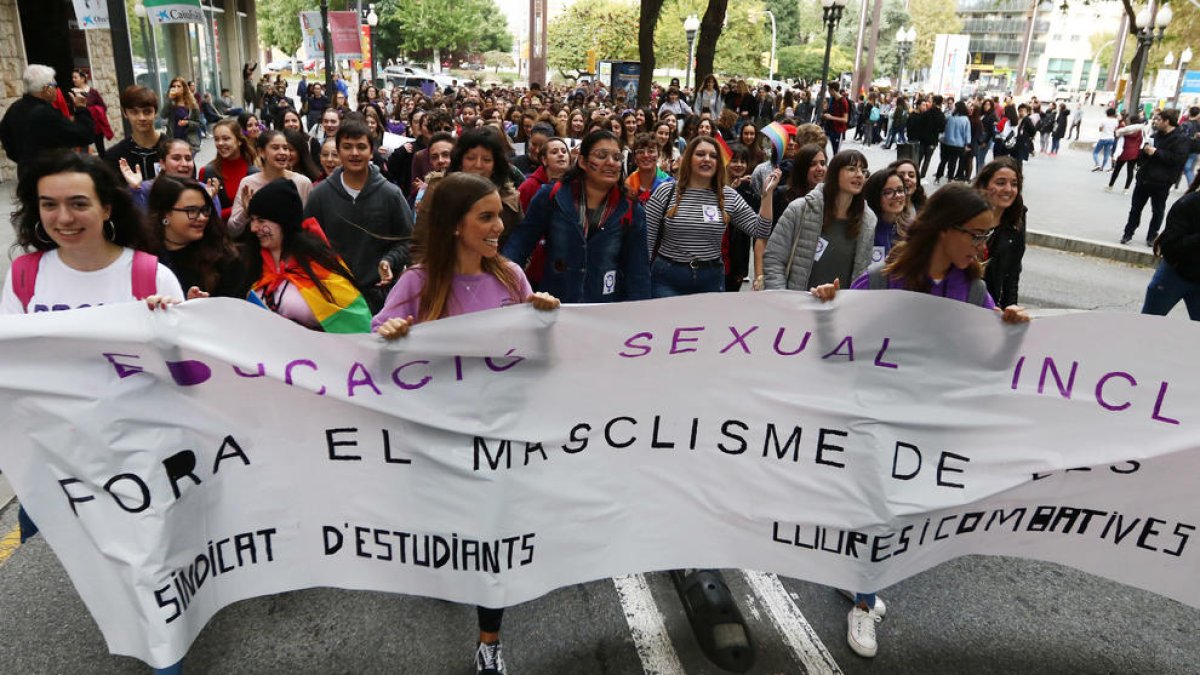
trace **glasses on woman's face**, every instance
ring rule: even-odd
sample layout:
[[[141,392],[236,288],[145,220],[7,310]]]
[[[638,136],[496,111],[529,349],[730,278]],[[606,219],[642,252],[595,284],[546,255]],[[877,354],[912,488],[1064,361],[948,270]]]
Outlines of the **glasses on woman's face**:
[[[907,191],[902,187],[898,188],[883,189],[882,194],[883,198],[888,198],[903,197],[907,195]]]
[[[617,152],[596,151],[587,156],[595,162],[605,162],[620,163],[622,160],[622,155],[619,151]]]
[[[954,226],[952,229],[968,234],[970,237],[973,245],[979,245],[987,242],[987,241],[993,233],[995,229],[989,229],[982,232],[965,228],[961,226]]]
[[[181,208],[173,208],[170,210],[177,212],[185,213],[187,217],[188,221],[196,221],[202,217],[207,218],[211,216],[213,210],[211,205],[203,206],[192,206]]]

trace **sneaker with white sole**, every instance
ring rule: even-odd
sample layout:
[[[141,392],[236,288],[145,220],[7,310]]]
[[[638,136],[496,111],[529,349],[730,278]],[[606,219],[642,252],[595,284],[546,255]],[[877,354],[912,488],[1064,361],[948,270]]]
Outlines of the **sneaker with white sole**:
[[[499,642],[489,644],[480,642],[477,647],[475,658],[476,671],[478,675],[504,675],[505,670],[501,643]]]
[[[885,618],[887,607],[883,599],[876,594],[875,603],[873,609],[880,619]],[[839,588],[838,591],[853,602],[856,602],[856,593],[846,589]]]
[[[877,645],[875,625],[880,619],[877,613],[872,610],[865,610],[855,605],[848,614],[848,629],[847,638],[850,648],[857,654],[866,658],[873,658],[877,652]]]

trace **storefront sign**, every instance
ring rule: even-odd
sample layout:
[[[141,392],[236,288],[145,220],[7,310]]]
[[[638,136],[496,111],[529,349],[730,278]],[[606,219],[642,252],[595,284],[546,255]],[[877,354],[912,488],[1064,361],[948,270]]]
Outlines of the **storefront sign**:
[[[205,23],[205,18],[199,0],[144,0],[147,19],[154,24],[185,23]]]
[[[109,29],[110,27],[107,5],[105,0],[72,0],[78,25],[81,30]]]

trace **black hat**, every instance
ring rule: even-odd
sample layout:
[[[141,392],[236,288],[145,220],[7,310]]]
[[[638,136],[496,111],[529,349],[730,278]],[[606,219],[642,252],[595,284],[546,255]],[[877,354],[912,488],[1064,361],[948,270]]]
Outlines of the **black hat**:
[[[247,211],[249,216],[254,216],[275,222],[285,229],[295,229],[299,227],[303,214],[303,204],[297,188],[291,180],[284,178],[279,178],[259,189],[250,200]]]

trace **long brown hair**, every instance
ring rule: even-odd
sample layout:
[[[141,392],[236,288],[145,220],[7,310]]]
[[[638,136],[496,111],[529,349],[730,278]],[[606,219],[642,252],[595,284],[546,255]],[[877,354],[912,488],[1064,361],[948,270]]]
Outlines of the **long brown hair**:
[[[456,232],[463,220],[478,201],[490,194],[498,193],[497,187],[489,180],[473,174],[458,172],[447,175],[433,186],[423,200],[423,207],[428,201],[428,208],[423,208],[415,230],[415,235],[420,252],[418,260],[426,277],[419,295],[419,314],[415,320],[422,322],[443,318],[447,314],[457,259],[457,243]],[[481,260],[483,272],[498,279],[509,292],[514,303],[520,303],[519,280],[503,256],[485,257]]]
[[[698,146],[702,143],[708,143],[713,149],[717,158],[717,169],[714,175],[710,186],[717,198],[719,208],[723,216],[724,221],[727,225],[730,217],[725,210],[724,197],[724,189],[727,183],[725,159],[720,146],[714,138],[707,136],[695,136],[688,143],[680,161],[678,177],[676,183],[676,199],[666,213],[666,217],[675,217],[684,193],[688,188],[691,176],[692,166],[692,159]]]
[[[207,206],[212,206],[210,198],[203,184],[189,178],[179,178],[163,174],[154,180],[147,199],[147,215],[145,232],[152,250],[156,252],[166,250],[165,221],[183,193],[189,191],[195,192],[202,196]],[[220,284],[221,266],[224,261],[237,259],[239,255],[231,240],[228,229],[222,221],[219,212],[214,208],[209,217],[201,239],[184,247],[195,251],[195,264],[203,285],[202,290],[212,291]]]
[[[249,166],[253,166],[257,156],[255,150],[251,147],[240,126],[236,118],[226,118],[219,121],[213,125],[213,134],[219,128],[225,128],[237,141],[239,154],[246,162]],[[218,154],[214,161],[220,166],[224,161]]]
[[[842,150],[828,162],[826,176],[822,190],[824,205],[822,232],[827,231],[835,218],[836,200],[840,193],[840,171],[848,167],[857,167],[866,172],[868,165],[865,155],[855,150]],[[861,231],[863,217],[865,209],[865,196],[861,191],[852,197],[847,213],[847,235],[852,239],[856,239]]]
[[[178,82],[181,86],[182,91],[181,100],[177,103],[191,109],[197,109],[198,105],[185,79],[180,76],[175,76],[170,82],[168,86],[168,101],[174,103],[174,101],[170,101],[169,90],[171,86]]]
[[[907,289],[920,292],[928,292],[931,283],[928,276],[930,261],[939,243],[942,232],[962,226],[981,213],[990,212],[990,205],[981,192],[965,185],[952,183],[941,188],[929,198],[927,205],[907,229],[905,238],[897,243],[891,251],[884,268],[887,278],[903,280]],[[979,263],[973,261],[964,271],[970,280],[982,278],[982,268]]]
[[[985,192],[989,183],[1001,169],[1008,169],[1014,172],[1017,179],[1017,195],[1012,204],[1005,209],[996,225],[1000,227],[1007,227],[1019,232],[1024,229],[1024,215],[1026,211],[1023,202],[1023,174],[1020,163],[1007,156],[1002,156],[986,164],[977,175],[973,184],[974,188]]]
[[[825,151],[824,146],[813,143],[809,143],[800,148],[795,157],[786,194],[786,198],[789,203],[808,194],[815,187],[807,184],[809,171],[815,158],[819,154],[824,155]]]

